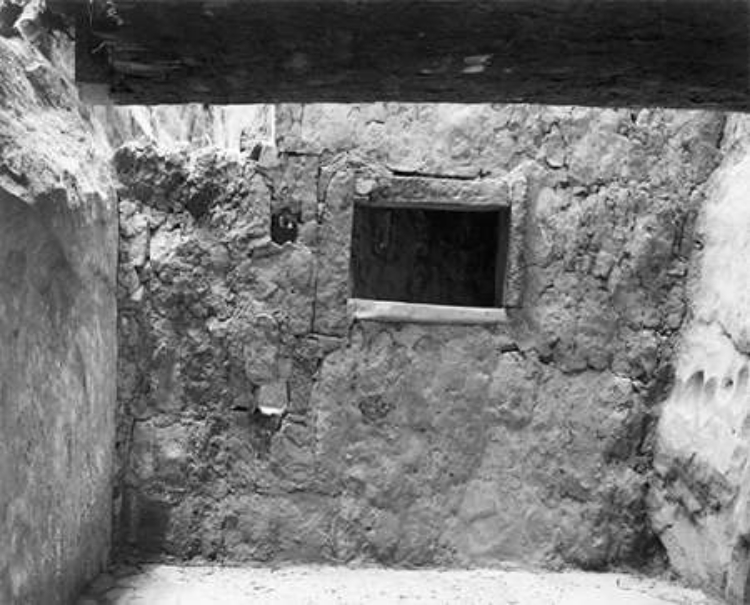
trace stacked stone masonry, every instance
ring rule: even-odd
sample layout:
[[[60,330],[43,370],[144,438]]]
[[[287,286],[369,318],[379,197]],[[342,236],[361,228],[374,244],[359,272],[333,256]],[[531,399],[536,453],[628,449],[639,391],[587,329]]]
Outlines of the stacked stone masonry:
[[[688,274],[696,244],[694,229],[706,182],[718,164],[725,118],[720,114],[653,110],[601,110],[560,107],[372,104],[361,106],[280,106],[277,110],[276,147],[264,146],[261,155],[127,143],[114,157],[120,180],[119,361],[118,477],[115,499],[120,543],[147,556],[226,561],[376,562],[394,565],[491,564],[507,560],[601,568],[616,564],[648,565],[661,555],[647,518],[646,496],[652,483],[653,426],[673,379],[672,362],[678,335],[687,315]],[[414,182],[429,181],[436,197],[448,199],[457,186],[505,188],[514,205],[517,298],[501,325],[428,325],[355,321],[348,312],[350,223],[353,204],[373,191],[372,183]],[[272,215],[283,210],[299,219],[296,240],[279,245],[270,240]]]

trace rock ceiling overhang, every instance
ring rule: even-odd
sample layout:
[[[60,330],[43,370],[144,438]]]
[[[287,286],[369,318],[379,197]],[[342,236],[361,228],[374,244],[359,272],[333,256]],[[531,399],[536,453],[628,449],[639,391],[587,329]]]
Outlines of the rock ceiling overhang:
[[[76,78],[86,97],[124,104],[417,101],[432,102],[520,102],[614,106],[655,106],[744,110],[748,107],[749,1],[745,0],[322,0],[48,0],[50,9],[76,17]]]

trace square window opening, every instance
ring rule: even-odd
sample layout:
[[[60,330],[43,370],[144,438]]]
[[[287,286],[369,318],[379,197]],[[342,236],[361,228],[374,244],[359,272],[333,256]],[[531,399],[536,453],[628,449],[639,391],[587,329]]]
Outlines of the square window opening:
[[[510,231],[510,207],[460,209],[450,208],[379,206],[355,204],[353,217],[351,255],[351,293],[353,298],[423,304],[489,308],[503,306]]]

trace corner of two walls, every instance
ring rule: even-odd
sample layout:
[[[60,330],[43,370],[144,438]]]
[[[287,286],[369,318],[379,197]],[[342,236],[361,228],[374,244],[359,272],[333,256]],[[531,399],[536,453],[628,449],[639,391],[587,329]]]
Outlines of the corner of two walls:
[[[673,564],[686,579],[721,590],[735,602],[746,603],[750,553],[747,462],[750,273],[746,260],[750,251],[750,167],[745,118],[731,117],[723,144],[727,156],[711,179],[698,227],[703,247],[690,293],[693,313],[683,329],[685,259],[690,257],[692,215],[701,205],[700,187],[716,165],[716,118],[655,112],[541,110],[535,119],[522,107],[497,109],[374,106],[329,108],[311,119],[302,107],[279,107],[282,132],[259,130],[250,140],[278,140],[287,156],[286,192],[249,192],[252,196],[309,196],[306,185],[318,186],[317,162],[331,151],[360,153],[398,172],[483,178],[531,161],[544,168],[541,180],[532,173],[524,314],[509,335],[480,327],[433,330],[360,325],[342,350],[339,337],[291,331],[299,350],[286,392],[299,408],[278,434],[239,414],[212,414],[206,435],[185,416],[186,401],[144,399],[152,417],[175,403],[176,424],[152,422],[134,462],[159,494],[171,490],[171,473],[199,469],[214,487],[231,495],[223,506],[197,489],[180,509],[156,502],[153,509],[167,537],[194,532],[198,547],[162,543],[182,554],[261,560],[287,556],[304,541],[310,557],[417,562],[553,557],[595,567],[631,557],[646,519],[640,501],[650,482],[648,512]],[[4,142],[0,175],[0,513],[6,531],[0,554],[0,602],[47,605],[64,602],[102,567],[109,553],[115,384],[115,206],[103,139],[78,105],[69,80],[20,38],[0,39],[0,129]],[[189,124],[181,117],[165,129],[171,142],[202,131],[207,141],[235,146],[233,118]],[[675,379],[658,423],[653,477],[647,435],[662,372],[672,363],[672,347],[682,327]],[[225,384],[253,398],[279,395],[252,384],[252,373],[264,365],[262,350],[252,355],[258,364],[235,368]],[[114,142],[158,130],[153,114],[106,123]],[[179,355],[196,333],[177,334],[175,352],[154,348],[151,368],[169,384]],[[296,248],[281,266],[290,282],[278,285],[285,297],[306,252]],[[269,344],[275,357],[279,344],[251,321],[241,339]],[[662,280],[653,259],[666,263],[675,278],[649,290],[649,280]],[[251,269],[270,288],[277,265]],[[217,468],[198,464],[205,455],[219,456]],[[130,485],[147,502],[148,485]],[[257,401],[230,402],[249,412]],[[211,260],[224,272],[222,249]],[[669,156],[661,165],[648,146]],[[601,225],[612,226],[611,238],[602,238]],[[231,494],[235,485],[253,492]],[[175,253],[163,240],[161,253]],[[686,188],[669,190],[681,178]],[[469,358],[476,371],[464,373]]]
[[[18,605],[66,605],[108,562],[111,539],[111,503],[116,372],[116,206],[108,146],[77,99],[74,86],[62,66],[67,50],[54,39],[37,40],[44,53],[18,34],[0,38],[0,529],[0,603]]]

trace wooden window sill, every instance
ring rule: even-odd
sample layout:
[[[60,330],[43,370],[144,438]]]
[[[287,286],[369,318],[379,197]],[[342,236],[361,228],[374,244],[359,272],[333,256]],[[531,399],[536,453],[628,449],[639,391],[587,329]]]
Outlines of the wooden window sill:
[[[348,302],[349,316],[357,320],[412,323],[450,324],[495,324],[508,322],[506,312],[504,308],[471,307],[402,302],[352,298]]]

